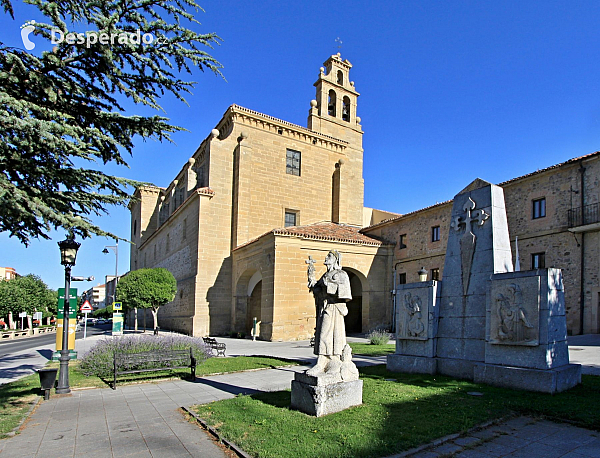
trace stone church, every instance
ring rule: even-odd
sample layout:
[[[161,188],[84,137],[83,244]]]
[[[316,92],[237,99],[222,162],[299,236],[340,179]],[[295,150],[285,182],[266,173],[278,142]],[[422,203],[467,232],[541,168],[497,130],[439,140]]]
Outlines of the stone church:
[[[149,186],[136,190],[137,201],[131,204],[131,270],[146,267],[165,267],[171,271],[179,284],[176,299],[159,310],[159,326],[197,336],[224,335],[234,331],[249,334],[255,317],[260,323],[259,338],[266,340],[306,340],[313,335],[316,315],[313,298],[306,286],[306,259],[315,259],[318,277],[325,269],[322,263],[328,251],[336,248],[342,255],[342,266],[350,277],[352,293],[346,324],[347,332],[367,332],[377,327],[393,329],[396,284],[419,281],[419,271],[429,280],[442,278],[452,201],[445,202],[400,216],[363,207],[363,133],[357,111],[358,92],[350,78],[351,64],[338,54],[327,59],[315,83],[316,99],[311,102],[306,128],[233,104],[167,188]],[[519,259],[521,271],[555,267],[563,269],[569,334],[600,333],[600,151],[500,183],[504,190],[513,259]]]
[[[313,335],[316,315],[314,300],[306,285],[306,260],[312,256],[319,276],[324,270],[323,261],[329,249],[337,249],[342,255],[342,265],[350,277],[353,297],[347,318],[347,332],[364,332],[379,326],[388,326],[391,319],[391,271],[393,247],[376,238],[359,233],[359,229],[397,215],[363,207],[363,133],[357,111],[358,92],[350,78],[351,64],[338,54],[330,57],[321,69],[316,84],[316,99],[311,102],[306,128],[233,104],[166,189],[149,186],[136,190],[138,200],[131,205],[131,270],[146,267],[166,267],[177,279],[178,292],[174,301],[159,310],[159,323],[161,327],[197,336],[220,335],[236,332],[250,333],[254,318],[261,323],[259,338],[267,340],[308,339]]]

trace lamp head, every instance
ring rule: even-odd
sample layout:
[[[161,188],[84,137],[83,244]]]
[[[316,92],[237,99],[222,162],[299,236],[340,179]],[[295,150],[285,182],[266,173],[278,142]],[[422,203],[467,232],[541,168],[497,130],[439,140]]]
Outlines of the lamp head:
[[[423,266],[418,272],[419,277],[419,281],[423,282],[426,281],[427,281],[427,270],[423,269],[425,268]]]
[[[102,253],[107,254],[109,253],[108,249],[106,248],[104,248],[102,252]]]
[[[69,235],[65,240],[58,242],[61,254],[61,263],[62,265],[71,267],[75,265],[77,252],[81,244],[75,241],[72,235]]]

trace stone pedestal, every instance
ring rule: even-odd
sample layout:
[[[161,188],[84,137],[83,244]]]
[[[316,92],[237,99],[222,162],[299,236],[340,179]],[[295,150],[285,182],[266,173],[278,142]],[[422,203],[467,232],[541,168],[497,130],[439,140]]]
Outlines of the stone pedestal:
[[[313,415],[318,417],[344,410],[348,408],[362,404],[362,394],[363,380],[343,381],[332,382],[333,378],[325,376],[316,377],[307,375],[303,373],[296,373],[295,378],[292,382],[291,401],[291,408],[301,411],[309,415]]]

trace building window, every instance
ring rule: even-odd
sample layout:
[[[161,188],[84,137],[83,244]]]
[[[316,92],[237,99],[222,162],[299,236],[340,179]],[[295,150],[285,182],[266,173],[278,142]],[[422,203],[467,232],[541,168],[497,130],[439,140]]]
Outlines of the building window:
[[[296,212],[286,211],[285,213],[285,217],[284,226],[287,227],[296,226],[297,224],[297,214]]]
[[[291,175],[300,176],[301,158],[301,152],[292,150],[287,148],[286,153],[286,173]]]
[[[534,219],[541,218],[546,216],[546,200],[545,198],[541,198],[532,201],[532,218]]]
[[[531,266],[532,270],[545,268],[545,253],[533,253],[531,256]]]
[[[439,281],[439,268],[432,268],[430,271],[430,276],[431,280],[434,280]]]
[[[431,228],[431,240],[432,242],[436,242],[440,240],[440,226],[435,226]]]
[[[398,276],[398,284],[406,284],[407,280],[406,273],[399,273]]]
[[[137,232],[137,220],[134,220],[133,229],[133,236],[135,236]]]
[[[403,234],[399,236],[399,249],[402,249],[407,247],[406,243],[406,239],[407,235],[405,234]]]

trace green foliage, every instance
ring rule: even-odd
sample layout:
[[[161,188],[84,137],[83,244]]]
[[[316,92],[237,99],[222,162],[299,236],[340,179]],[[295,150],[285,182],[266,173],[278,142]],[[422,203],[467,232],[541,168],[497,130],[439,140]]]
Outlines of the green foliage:
[[[128,309],[136,308],[151,308],[156,311],[161,306],[173,300],[177,291],[177,282],[171,273],[166,268],[145,268],[133,271],[124,276],[119,282],[117,289],[117,301],[122,302],[124,307]]]
[[[382,345],[387,344],[390,339],[391,339],[391,335],[388,332],[375,329],[377,330],[372,330],[368,335],[367,337],[372,345]]]
[[[31,274],[18,277],[11,280],[0,280],[0,317],[6,317],[10,311],[15,315],[21,312],[27,312],[29,315],[35,311],[40,311],[44,312],[48,310],[55,311],[57,306],[57,296],[55,291],[49,289],[45,283],[36,275]]]
[[[130,199],[127,187],[142,184],[135,181],[108,175],[99,170],[99,165],[110,163],[127,166],[123,153],[132,154],[135,138],[171,141],[170,134],[184,129],[170,124],[168,119],[157,115],[145,116],[126,113],[125,100],[158,111],[162,110],[158,100],[168,93],[182,101],[195,83],[182,78],[186,73],[191,74],[193,69],[208,70],[220,76],[221,64],[201,49],[221,42],[215,33],[200,34],[188,27],[199,23],[192,13],[201,9],[193,0],[157,0],[67,1],[29,0],[28,3],[35,6],[46,22],[34,22],[32,37],[49,42],[54,28],[65,34],[83,30],[103,32],[111,35],[138,32],[156,37],[150,44],[137,44],[132,40],[113,40],[107,44],[64,40],[39,56],[0,43],[0,136],[0,232],[6,231],[27,245],[32,237],[49,238],[48,229],[62,227],[85,238],[92,234],[116,236],[107,233],[91,221],[91,216],[105,214],[109,205],[127,205]],[[5,12],[12,15],[10,0],[0,0]],[[77,164],[91,163],[88,169]]]

